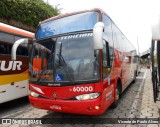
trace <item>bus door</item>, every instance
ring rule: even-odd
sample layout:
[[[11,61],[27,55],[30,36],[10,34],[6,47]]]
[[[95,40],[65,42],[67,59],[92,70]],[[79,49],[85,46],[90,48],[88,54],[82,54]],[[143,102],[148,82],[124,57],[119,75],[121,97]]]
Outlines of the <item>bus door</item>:
[[[153,90],[153,94],[154,102],[158,101],[159,100],[160,100],[159,96],[160,97],[159,91],[160,93],[160,84],[159,80],[160,68],[160,41],[156,41],[152,40],[151,49],[151,53],[152,69],[152,78]]]

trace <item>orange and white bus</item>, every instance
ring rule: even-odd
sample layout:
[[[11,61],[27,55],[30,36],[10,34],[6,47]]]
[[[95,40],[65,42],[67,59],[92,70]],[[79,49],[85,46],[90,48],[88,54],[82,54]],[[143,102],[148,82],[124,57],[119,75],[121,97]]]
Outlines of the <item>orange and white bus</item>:
[[[46,20],[40,23],[37,29],[35,40],[32,44],[30,51],[30,64],[29,68],[30,76],[30,86],[29,84],[30,93],[29,98],[31,105],[37,108],[60,112],[95,115],[104,113],[106,109],[110,106],[116,107],[122,93],[132,81],[135,81],[137,72],[137,57],[136,50],[134,47],[116,25],[106,13],[100,9],[94,9],[92,10],[81,11],[68,14],[63,14]],[[13,60],[16,60],[16,48],[22,43],[27,42],[27,39],[23,39],[16,42],[12,49],[12,56]]]
[[[14,42],[22,38],[28,38],[32,39],[34,38],[34,34],[30,32],[11,26],[0,22],[0,103],[2,103],[19,98],[27,95],[28,91],[28,77],[29,79],[28,70],[28,51],[26,46],[22,46],[18,48],[17,53],[17,59],[16,61],[12,61],[11,58],[11,49]]]

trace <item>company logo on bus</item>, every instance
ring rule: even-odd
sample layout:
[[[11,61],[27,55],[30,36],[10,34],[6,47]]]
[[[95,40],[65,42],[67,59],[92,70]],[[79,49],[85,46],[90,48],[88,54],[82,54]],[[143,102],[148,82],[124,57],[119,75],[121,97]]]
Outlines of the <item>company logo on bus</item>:
[[[9,62],[5,61],[1,60],[3,61],[0,61],[0,70],[3,71],[8,71],[13,70],[11,71],[17,70],[21,70],[22,62],[20,61],[7,61]],[[8,64],[8,65],[7,66],[7,64]]]
[[[21,58],[20,60],[20,58],[15,61],[12,61],[10,57],[6,56],[4,58],[0,57],[0,75],[5,75],[14,74],[18,74],[23,72],[27,70],[28,68],[28,58]]]
[[[53,94],[52,94],[54,99],[56,100],[57,99],[57,95],[55,91]]]
[[[87,33],[83,34],[79,34],[66,36],[61,37],[61,40],[71,39],[80,38],[88,37],[93,36],[93,33]]]

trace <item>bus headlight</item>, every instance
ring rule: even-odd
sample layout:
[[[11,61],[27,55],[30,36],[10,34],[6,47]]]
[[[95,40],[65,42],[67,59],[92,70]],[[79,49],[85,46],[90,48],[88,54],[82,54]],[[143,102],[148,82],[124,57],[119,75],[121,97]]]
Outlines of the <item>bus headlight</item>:
[[[75,98],[78,100],[91,100],[99,97],[100,93],[88,93],[90,94],[85,94],[76,96]]]
[[[31,91],[30,90],[30,95],[34,97],[39,97],[39,94],[35,93],[37,92]]]

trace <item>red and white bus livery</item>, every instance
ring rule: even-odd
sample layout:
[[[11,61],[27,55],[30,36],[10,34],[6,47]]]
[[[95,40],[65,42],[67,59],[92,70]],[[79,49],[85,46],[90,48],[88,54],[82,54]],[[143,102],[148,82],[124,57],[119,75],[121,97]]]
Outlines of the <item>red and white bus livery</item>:
[[[107,14],[105,14],[101,9],[94,9],[92,10],[82,11],[74,13],[60,15],[46,20],[40,23],[36,32],[36,41],[31,44],[29,69],[30,75],[30,93],[29,98],[31,105],[37,108],[60,112],[95,115],[104,113],[109,106],[116,107],[121,94],[130,83],[136,79],[137,68],[136,50]],[[19,44],[27,41],[26,39],[18,42],[17,45],[12,47],[12,58],[16,60],[16,49]]]

